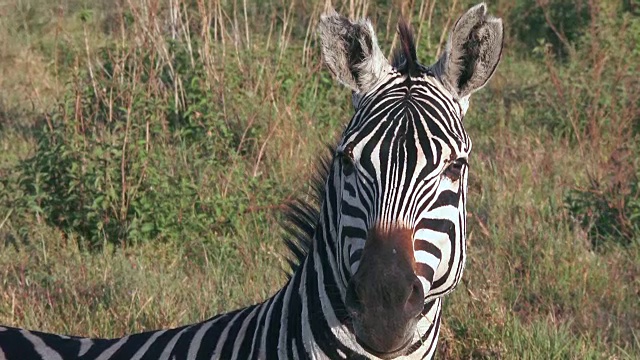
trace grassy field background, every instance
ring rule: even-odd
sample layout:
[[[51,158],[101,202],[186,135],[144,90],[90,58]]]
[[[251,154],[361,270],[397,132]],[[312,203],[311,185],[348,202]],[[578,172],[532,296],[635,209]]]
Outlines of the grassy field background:
[[[4,0],[0,2],[0,324],[78,335],[105,337],[196,322],[217,313],[264,300],[285,282],[286,255],[278,224],[280,206],[292,196],[305,192],[316,159],[336,138],[351,115],[350,93],[335,83],[321,64],[314,28],[326,3],[318,0],[164,0]],[[499,0],[488,3],[492,13],[504,18],[507,35],[503,60],[491,83],[473,98],[465,124],[474,144],[471,165],[468,228],[469,257],[463,283],[446,301],[438,358],[571,359],[640,359],[640,173],[638,135],[640,128],[640,4],[636,1]],[[417,34],[420,60],[427,65],[436,58],[456,17],[474,3],[469,1],[352,1],[334,2],[336,9],[353,17],[367,14],[375,22],[382,48],[389,52],[395,42],[395,24],[400,15],[411,19]]]

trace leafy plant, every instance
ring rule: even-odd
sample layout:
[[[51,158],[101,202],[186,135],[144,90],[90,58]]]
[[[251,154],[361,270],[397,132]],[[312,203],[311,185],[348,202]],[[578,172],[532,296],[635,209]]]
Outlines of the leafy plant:
[[[237,156],[239,134],[233,132],[221,117],[214,94],[209,91],[203,69],[185,57],[186,44],[174,42],[172,46],[172,63],[163,63],[151,50],[107,47],[101,50],[101,73],[79,71],[60,105],[48,116],[48,121],[37,130],[37,142],[34,156],[18,164],[18,197],[16,201],[22,208],[67,233],[77,235],[90,247],[102,246],[106,243],[136,243],[158,238],[179,238],[187,231],[204,237],[211,233],[226,233],[233,230],[235,215],[241,208],[239,195],[204,196],[201,186],[205,176],[222,172]],[[185,85],[184,96],[176,97],[174,91],[177,81]],[[176,160],[180,158],[192,167]]]
[[[636,160],[630,160],[631,151],[617,150],[606,165],[608,170],[606,175],[598,178],[594,174],[590,174],[588,187],[571,189],[566,196],[565,203],[570,214],[587,232],[593,248],[600,249],[606,244],[616,244],[627,246],[640,240],[640,171]]]

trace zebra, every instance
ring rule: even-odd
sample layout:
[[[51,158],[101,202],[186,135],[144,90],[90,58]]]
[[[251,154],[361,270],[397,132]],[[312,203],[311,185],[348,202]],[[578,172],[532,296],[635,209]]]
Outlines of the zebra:
[[[331,359],[421,359],[433,357],[439,335],[443,296],[451,292],[461,280],[466,256],[466,200],[471,142],[463,126],[463,118],[468,108],[470,95],[488,82],[500,62],[503,45],[503,28],[501,20],[487,14],[487,6],[483,2],[471,8],[455,22],[445,49],[433,66],[423,66],[417,60],[414,39],[408,24],[401,20],[398,25],[399,45],[390,61],[382,54],[371,22],[367,19],[350,20],[331,9],[322,15],[318,27],[322,56],[325,64],[337,80],[351,90],[354,113],[336,146],[320,164],[312,201],[300,199],[290,204],[284,225],[292,270],[285,286],[264,302],[217,316],[203,322],[171,329],[134,334],[115,339],[93,339],[50,334],[0,326],[0,360],[29,359]]]

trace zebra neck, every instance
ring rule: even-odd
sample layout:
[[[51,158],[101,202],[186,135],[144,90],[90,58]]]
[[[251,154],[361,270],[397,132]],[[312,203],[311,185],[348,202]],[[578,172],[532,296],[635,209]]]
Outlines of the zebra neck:
[[[271,307],[270,313],[280,315],[281,325],[271,324],[280,327],[279,348],[279,358],[345,359],[367,359],[361,355],[364,350],[356,343],[355,336],[350,329],[344,303],[346,287],[339,274],[337,260],[336,220],[327,207],[323,206],[318,224],[308,253],[287,284],[271,299],[264,304]]]

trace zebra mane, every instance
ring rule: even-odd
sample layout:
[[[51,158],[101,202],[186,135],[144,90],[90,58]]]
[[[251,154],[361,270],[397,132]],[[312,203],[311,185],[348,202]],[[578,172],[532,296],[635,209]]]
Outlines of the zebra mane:
[[[281,224],[284,231],[283,240],[290,253],[286,260],[289,266],[290,270],[285,270],[290,278],[293,274],[302,263],[309,251],[321,215],[320,213],[325,191],[325,185],[330,169],[332,159],[333,149],[327,145],[328,152],[317,160],[315,171],[309,182],[311,189],[308,193],[298,195],[292,200],[285,204],[284,218]]]
[[[414,75],[419,68],[420,67],[417,61],[417,59],[414,36],[413,32],[409,24],[404,19],[400,19],[398,24],[399,42],[395,50],[391,60],[392,64],[400,73]]]

